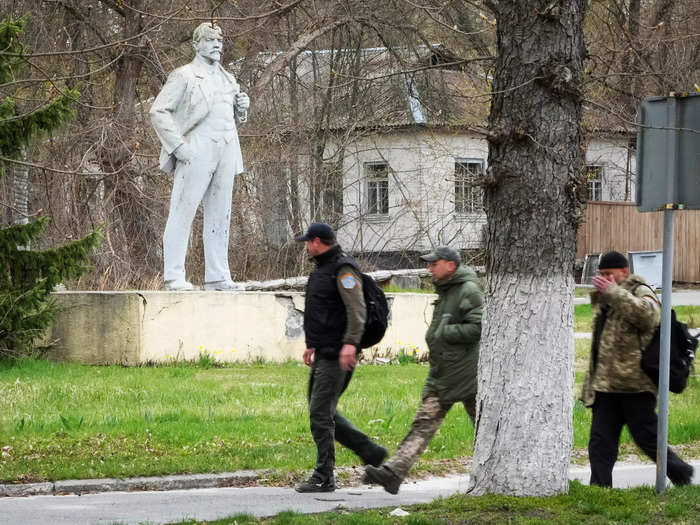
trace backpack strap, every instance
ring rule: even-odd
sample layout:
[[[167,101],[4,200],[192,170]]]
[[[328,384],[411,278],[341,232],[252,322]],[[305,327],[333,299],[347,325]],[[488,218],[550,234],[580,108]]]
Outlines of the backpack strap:
[[[636,291],[639,287],[643,286],[647,288],[651,291],[652,295],[652,297],[656,303],[660,308],[661,304],[661,303],[655,291],[648,284],[644,283],[640,283],[631,289],[631,293],[635,294]]]

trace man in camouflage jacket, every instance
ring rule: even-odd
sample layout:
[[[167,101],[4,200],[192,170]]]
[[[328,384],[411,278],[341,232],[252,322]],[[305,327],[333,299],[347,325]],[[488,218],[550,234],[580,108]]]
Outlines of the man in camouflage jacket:
[[[382,485],[387,492],[396,494],[402,481],[441,425],[447,413],[455,403],[462,402],[473,424],[476,410],[477,376],[483,297],[474,271],[462,264],[458,250],[442,245],[432,253],[420,257],[427,262],[439,297],[434,304],[432,321],[425,336],[430,352],[430,370],[422,395],[422,401],[409,431],[392,457],[384,465],[377,467],[370,464],[365,469],[365,481]]]
[[[592,408],[592,421],[588,448],[591,471],[590,484],[612,487],[612,471],[618,455],[619,439],[622,428],[626,423],[635,442],[650,459],[656,460],[657,428],[657,416],[655,412],[657,391],[656,386],[641,368],[642,351],[650,341],[659,322],[658,302],[653,291],[646,284],[643,278],[630,273],[627,259],[620,252],[612,251],[602,255],[599,262],[599,275],[593,278],[594,291],[590,294],[594,315],[594,328],[589,366],[583,385],[581,399],[586,406]],[[681,460],[669,447],[668,454],[668,476],[675,485],[688,484],[692,478],[694,468]]]

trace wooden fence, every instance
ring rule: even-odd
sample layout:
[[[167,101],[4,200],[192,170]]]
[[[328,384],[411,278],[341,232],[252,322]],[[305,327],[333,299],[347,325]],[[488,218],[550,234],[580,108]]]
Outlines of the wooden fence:
[[[613,249],[624,253],[632,251],[663,250],[663,212],[638,212],[634,203],[622,202],[588,202],[584,222],[578,230],[577,257],[581,258],[590,253],[600,253]],[[692,282],[700,282],[700,210],[675,211],[674,218],[674,266],[673,277],[674,281]]]

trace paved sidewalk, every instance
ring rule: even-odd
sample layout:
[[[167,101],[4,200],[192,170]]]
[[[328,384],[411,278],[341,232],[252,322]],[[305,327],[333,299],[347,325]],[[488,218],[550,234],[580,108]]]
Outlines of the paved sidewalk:
[[[405,483],[397,496],[393,496],[376,487],[361,486],[347,488],[324,494],[299,494],[290,488],[251,487],[243,488],[212,488],[150,492],[108,492],[88,495],[9,497],[0,499],[0,523],[11,525],[55,525],[168,523],[191,519],[201,522],[219,519],[243,513],[261,517],[272,516],[286,510],[302,513],[315,513],[344,509],[392,508],[425,502],[466,491],[469,479],[467,474]],[[614,470],[614,486],[619,488],[644,485],[654,486],[655,480],[655,464],[619,464]],[[587,483],[590,473],[587,467],[571,467],[568,477]],[[692,461],[695,471],[694,484],[700,482],[700,461]]]

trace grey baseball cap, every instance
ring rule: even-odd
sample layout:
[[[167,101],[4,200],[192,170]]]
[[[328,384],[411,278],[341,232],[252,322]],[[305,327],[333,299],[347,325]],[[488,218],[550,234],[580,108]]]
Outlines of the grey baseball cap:
[[[436,248],[433,252],[423,255],[420,258],[425,261],[429,262],[433,262],[441,259],[454,262],[458,265],[461,263],[461,257],[459,251],[451,247],[447,246],[441,246]]]

